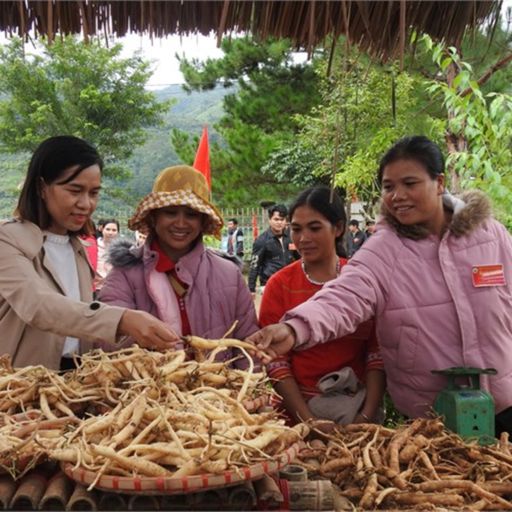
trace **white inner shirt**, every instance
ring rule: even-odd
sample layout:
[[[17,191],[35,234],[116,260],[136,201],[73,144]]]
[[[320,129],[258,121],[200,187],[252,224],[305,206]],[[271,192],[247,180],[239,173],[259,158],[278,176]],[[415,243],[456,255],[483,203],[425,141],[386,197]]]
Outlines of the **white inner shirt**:
[[[81,301],[78,274],[74,252],[68,235],[62,235],[46,232],[46,237],[43,246],[47,257],[51,265],[53,272],[57,277],[63,288],[65,295],[74,300]],[[71,357],[75,353],[79,353],[79,342],[78,338],[68,336],[66,337],[62,355],[64,357]]]

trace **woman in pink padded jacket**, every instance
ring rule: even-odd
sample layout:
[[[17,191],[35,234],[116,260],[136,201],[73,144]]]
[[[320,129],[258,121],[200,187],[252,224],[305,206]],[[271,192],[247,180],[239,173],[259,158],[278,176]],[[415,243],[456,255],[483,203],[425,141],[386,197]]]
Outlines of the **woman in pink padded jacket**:
[[[287,313],[279,323],[264,328],[248,338],[273,357],[293,349],[307,348],[328,339],[343,337],[363,322],[375,316],[379,342],[387,376],[387,386],[396,407],[409,418],[427,415],[437,394],[447,384],[443,377],[431,374],[431,370],[460,366],[498,369],[495,376],[481,376],[482,385],[495,399],[497,433],[512,430],[512,239],[505,227],[492,218],[489,201],[481,192],[474,190],[456,198],[445,189],[444,159],[438,146],[422,135],[401,139],[382,158],[378,173],[378,181],[382,190],[382,215],[375,234],[363,246],[335,280],[328,283],[310,300]]]
[[[223,224],[221,214],[209,199],[209,192],[206,180],[200,172],[189,166],[177,165],[163,170],[155,181],[152,192],[142,199],[134,215],[129,222],[129,227],[148,235],[143,246],[119,243],[111,249],[109,262],[113,265],[99,295],[99,300],[108,304],[149,312],[164,322],[179,336],[194,335],[214,339],[222,338],[233,326],[232,337],[243,338],[255,332],[258,328],[255,310],[251,295],[237,264],[203,245],[203,235],[218,236]],[[220,359],[232,359],[235,353],[229,349],[218,355]],[[243,357],[235,366],[243,367],[248,363]]]

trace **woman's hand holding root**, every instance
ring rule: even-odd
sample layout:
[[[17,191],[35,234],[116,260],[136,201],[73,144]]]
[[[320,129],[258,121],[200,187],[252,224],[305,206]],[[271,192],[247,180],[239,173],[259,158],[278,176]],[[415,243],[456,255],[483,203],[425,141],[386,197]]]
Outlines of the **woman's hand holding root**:
[[[175,344],[179,341],[179,337],[164,323],[149,313],[127,309],[123,315],[118,326],[118,334],[123,335],[127,335],[135,339],[141,348],[156,349],[162,351],[173,349]]]
[[[285,354],[294,348],[296,338],[296,334],[292,327],[285,323],[280,323],[267,326],[248,337],[246,341],[255,345],[264,355],[262,358],[265,363],[267,363],[279,356]]]

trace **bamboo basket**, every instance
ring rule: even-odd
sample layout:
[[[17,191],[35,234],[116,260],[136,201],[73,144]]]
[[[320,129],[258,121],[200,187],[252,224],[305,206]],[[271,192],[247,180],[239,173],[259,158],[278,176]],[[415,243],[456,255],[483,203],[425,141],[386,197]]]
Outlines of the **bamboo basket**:
[[[142,493],[149,495],[182,494],[199,492],[211,489],[226,487],[239,484],[243,482],[255,480],[267,474],[275,473],[293,461],[300,450],[301,444],[296,443],[271,460],[217,474],[204,474],[181,477],[128,477],[109,475],[102,475],[96,485],[97,489],[113,492],[132,494]],[[61,467],[68,477],[83,485],[90,485],[97,477],[96,473],[64,462]]]

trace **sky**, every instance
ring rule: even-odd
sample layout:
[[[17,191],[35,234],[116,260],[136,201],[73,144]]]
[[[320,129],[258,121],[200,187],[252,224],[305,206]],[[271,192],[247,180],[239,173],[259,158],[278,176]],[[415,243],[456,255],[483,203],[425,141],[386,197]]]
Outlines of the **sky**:
[[[148,89],[162,88],[168,85],[185,83],[179,68],[179,63],[174,54],[185,55],[188,59],[197,58],[203,61],[207,58],[220,58],[224,54],[216,45],[216,36],[209,37],[198,35],[183,37],[175,35],[160,39],[156,39],[152,42],[149,36],[144,36],[133,34],[123,38],[117,38],[116,42],[123,44],[123,56],[128,57],[138,50],[142,50],[142,56],[153,63],[152,67],[154,71],[147,85]]]

